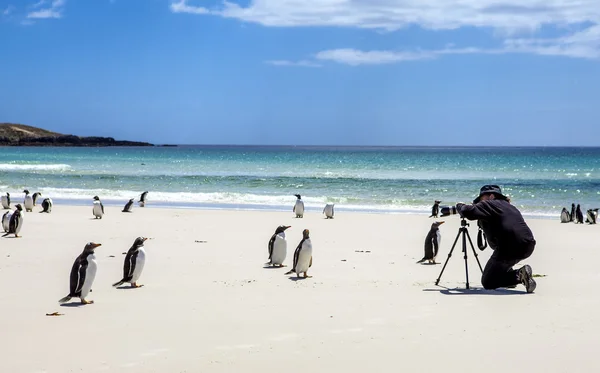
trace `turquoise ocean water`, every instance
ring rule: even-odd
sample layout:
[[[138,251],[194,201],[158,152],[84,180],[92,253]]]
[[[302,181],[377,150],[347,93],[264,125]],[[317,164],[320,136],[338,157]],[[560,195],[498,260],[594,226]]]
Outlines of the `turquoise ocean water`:
[[[55,204],[91,205],[93,195],[99,195],[105,205],[123,205],[130,198],[138,198],[142,191],[148,190],[148,207],[175,207],[291,210],[295,199],[294,194],[301,194],[309,211],[322,211],[325,202],[335,202],[337,211],[357,211],[391,213],[429,213],[434,199],[442,199],[442,205],[472,201],[482,184],[491,183],[499,184],[526,216],[558,217],[563,206],[570,210],[571,203],[581,204],[583,210],[600,207],[600,148],[536,148],[350,147],[230,146],[179,146],[175,147],[113,148],[32,148],[0,147],[0,193],[9,192],[13,200],[22,200],[24,188],[51,197]]]

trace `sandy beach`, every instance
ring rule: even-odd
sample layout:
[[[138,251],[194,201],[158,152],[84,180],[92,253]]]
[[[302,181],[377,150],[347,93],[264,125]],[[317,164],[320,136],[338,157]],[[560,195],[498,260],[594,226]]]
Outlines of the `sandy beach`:
[[[465,290],[465,269],[459,242],[438,286],[434,284],[461,225],[458,216],[441,217],[442,244],[436,265],[415,264],[423,255],[423,241],[433,220],[424,215],[337,213],[334,220],[326,220],[322,214],[310,212],[299,220],[290,212],[200,210],[133,207],[133,213],[122,213],[120,207],[107,207],[103,220],[94,220],[90,207],[55,205],[51,214],[39,214],[40,206],[26,214],[20,238],[0,238],[0,371],[13,373],[116,372],[335,372],[549,372],[594,371],[599,364],[593,353],[598,336],[600,298],[595,295],[600,279],[599,226],[562,224],[557,220],[527,219],[538,243],[535,253],[522,264],[531,264],[538,284],[534,294],[526,294],[523,285],[511,290],[486,291],[481,288],[479,268],[469,246],[470,290]],[[77,298],[62,306],[57,301],[68,293],[69,273],[74,260],[89,240],[103,244],[97,250],[98,271],[90,298],[96,303],[81,307]],[[110,286],[121,278],[124,254],[138,235],[151,238],[146,242],[147,262],[138,289],[116,289]],[[311,278],[296,281],[295,275],[283,275],[289,268],[303,229],[309,229],[314,248]],[[279,224],[289,225],[287,268],[263,268],[268,256],[267,242]],[[492,252],[475,250],[483,267]],[[468,230],[476,246],[476,223],[472,222]],[[45,315],[54,311],[65,315],[52,317]]]

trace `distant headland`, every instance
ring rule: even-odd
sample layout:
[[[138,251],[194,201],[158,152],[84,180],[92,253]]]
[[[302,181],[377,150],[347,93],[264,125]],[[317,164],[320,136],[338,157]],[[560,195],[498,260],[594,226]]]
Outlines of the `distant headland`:
[[[120,141],[110,137],[83,137],[58,133],[35,127],[21,124],[5,123],[0,123],[0,146],[38,146],[93,147],[120,146],[156,146],[153,144],[144,142],[132,141]]]

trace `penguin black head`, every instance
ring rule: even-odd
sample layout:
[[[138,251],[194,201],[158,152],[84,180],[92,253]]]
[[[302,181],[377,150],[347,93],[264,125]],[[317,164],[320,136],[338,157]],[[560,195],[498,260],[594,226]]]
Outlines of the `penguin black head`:
[[[88,242],[84,248],[84,252],[93,253],[96,247],[101,246],[101,244],[100,243]]]
[[[301,195],[299,194],[297,194],[293,195],[297,197],[297,199],[301,199]]]
[[[144,242],[148,239],[145,237],[137,237],[134,242],[133,245],[133,246],[138,247],[143,246]]]
[[[23,192],[27,195],[30,193],[26,188]]]
[[[8,193],[6,193],[7,197],[10,197],[10,193],[6,192]]]
[[[95,200],[99,200],[99,197],[98,196],[94,196],[93,199]]]
[[[21,205],[20,204],[16,204],[18,205],[15,205],[16,209],[20,211],[24,210],[23,209]]]
[[[309,237],[309,231],[308,229],[304,229],[303,232],[303,237],[304,239],[308,239]]]
[[[283,232],[292,226],[279,225],[281,226],[278,226],[275,232],[275,234],[277,234]]]
[[[445,223],[445,221],[438,221],[440,222],[436,222],[432,223],[431,227],[432,231],[434,229],[438,229],[440,225]]]
[[[439,200],[435,200],[434,203],[436,205],[438,205],[443,201]]]

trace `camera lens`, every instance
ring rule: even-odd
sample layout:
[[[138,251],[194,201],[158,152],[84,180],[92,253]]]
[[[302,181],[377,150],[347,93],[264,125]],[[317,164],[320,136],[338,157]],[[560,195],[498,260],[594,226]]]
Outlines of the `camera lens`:
[[[440,209],[442,216],[452,215],[457,214],[457,211],[455,206],[442,206]]]

